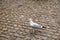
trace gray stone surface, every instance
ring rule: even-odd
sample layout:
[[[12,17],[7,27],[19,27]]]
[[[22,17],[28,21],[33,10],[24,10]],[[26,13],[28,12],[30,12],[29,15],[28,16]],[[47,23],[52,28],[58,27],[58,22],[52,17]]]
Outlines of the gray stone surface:
[[[47,0],[43,1],[38,1],[34,0],[36,1],[30,0],[1,0],[0,3],[0,40],[60,40],[60,1],[58,0],[51,0],[45,1]],[[32,31],[33,29],[31,26],[30,28],[29,21],[30,16],[33,20],[33,21],[37,23],[46,27],[47,28],[39,29],[35,30],[34,34]]]

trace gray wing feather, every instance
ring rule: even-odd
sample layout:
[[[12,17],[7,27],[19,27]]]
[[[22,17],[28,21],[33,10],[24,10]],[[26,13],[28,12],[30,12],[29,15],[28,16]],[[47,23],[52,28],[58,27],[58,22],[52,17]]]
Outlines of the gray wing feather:
[[[36,28],[41,28],[41,26],[39,25],[34,25],[31,27]]]

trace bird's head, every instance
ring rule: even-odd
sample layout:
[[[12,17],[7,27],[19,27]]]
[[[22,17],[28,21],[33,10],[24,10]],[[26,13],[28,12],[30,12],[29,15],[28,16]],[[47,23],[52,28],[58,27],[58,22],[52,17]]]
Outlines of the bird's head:
[[[33,18],[28,19],[31,21],[32,19]]]
[[[29,21],[32,22],[32,18],[30,18]]]
[[[28,19],[31,21],[32,21],[32,18]]]

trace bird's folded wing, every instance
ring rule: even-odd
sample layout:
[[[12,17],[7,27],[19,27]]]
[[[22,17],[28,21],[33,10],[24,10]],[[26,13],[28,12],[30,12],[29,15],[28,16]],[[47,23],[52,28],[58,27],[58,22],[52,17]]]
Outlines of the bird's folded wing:
[[[38,24],[35,23],[31,26],[34,28],[40,28],[42,27]]]

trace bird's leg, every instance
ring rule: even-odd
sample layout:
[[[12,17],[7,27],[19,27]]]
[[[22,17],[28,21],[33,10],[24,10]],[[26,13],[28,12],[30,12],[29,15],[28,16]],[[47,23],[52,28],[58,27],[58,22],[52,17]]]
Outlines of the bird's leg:
[[[38,30],[36,29],[35,29],[34,33],[35,31],[35,33],[36,35]]]
[[[34,34],[35,33],[35,29],[32,29],[32,33]]]
[[[32,29],[31,32],[31,34],[35,34],[36,33],[36,29]]]
[[[33,29],[33,33],[36,34],[37,30],[38,29]]]
[[[33,29],[29,31],[32,33],[30,34],[34,34],[34,29]]]
[[[33,33],[35,33],[35,29],[33,29]]]

